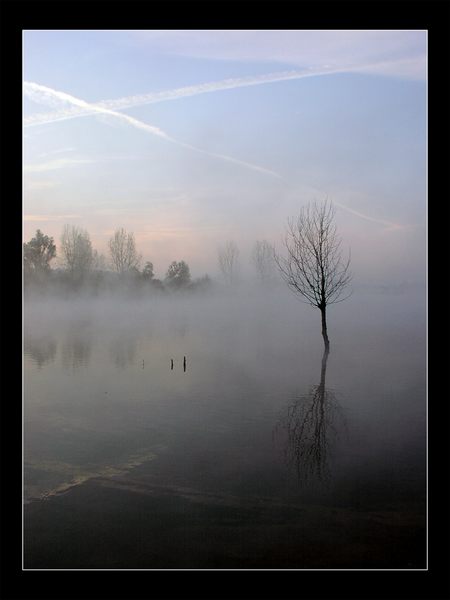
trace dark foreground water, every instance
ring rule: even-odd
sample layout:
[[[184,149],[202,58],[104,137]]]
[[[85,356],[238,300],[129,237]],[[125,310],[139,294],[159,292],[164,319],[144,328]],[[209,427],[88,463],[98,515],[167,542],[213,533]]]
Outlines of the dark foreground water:
[[[357,568],[417,569],[426,567],[426,375],[424,291],[390,294],[360,292],[329,310],[331,354],[323,364],[319,313],[281,290],[265,295],[254,291],[233,296],[136,300],[27,301],[25,307],[24,380],[24,568],[266,569]]]

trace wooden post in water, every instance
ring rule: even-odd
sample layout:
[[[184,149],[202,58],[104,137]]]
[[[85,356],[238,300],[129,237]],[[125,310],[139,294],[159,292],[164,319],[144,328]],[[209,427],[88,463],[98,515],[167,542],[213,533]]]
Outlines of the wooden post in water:
[[[184,356],[183,365],[183,369],[185,373],[186,371],[186,356]]]
[[[174,362],[172,358],[171,360],[171,370],[173,370],[174,364]]]

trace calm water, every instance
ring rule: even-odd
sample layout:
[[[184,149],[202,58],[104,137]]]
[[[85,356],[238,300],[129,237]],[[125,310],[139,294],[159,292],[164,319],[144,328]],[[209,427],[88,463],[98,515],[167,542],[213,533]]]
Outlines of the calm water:
[[[281,290],[264,295],[255,291],[227,297],[214,296],[140,300],[28,301],[25,306],[24,371],[24,560],[26,568],[424,568],[426,547],[426,387],[424,290],[391,294],[357,292],[346,302],[329,308],[330,357],[323,365],[319,312]]]

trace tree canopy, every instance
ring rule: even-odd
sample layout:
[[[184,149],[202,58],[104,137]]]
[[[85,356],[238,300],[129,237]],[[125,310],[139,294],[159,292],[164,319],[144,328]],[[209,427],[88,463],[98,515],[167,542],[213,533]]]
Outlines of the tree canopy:
[[[56,246],[52,237],[43,234],[40,229],[37,229],[36,234],[29,242],[23,244],[23,252],[24,268],[27,273],[40,274],[47,273],[50,269],[50,261],[56,257]]]
[[[165,280],[167,284],[171,287],[175,289],[179,289],[185,287],[190,284],[191,279],[190,270],[188,264],[184,261],[177,262],[173,261],[170,265],[167,272]]]

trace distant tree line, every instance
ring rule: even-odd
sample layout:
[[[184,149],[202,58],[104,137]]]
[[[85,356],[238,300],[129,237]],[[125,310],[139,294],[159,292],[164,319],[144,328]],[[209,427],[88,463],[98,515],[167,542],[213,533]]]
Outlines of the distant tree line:
[[[251,254],[251,263],[254,269],[257,280],[260,284],[267,286],[274,281],[278,272],[276,266],[274,246],[266,240],[259,240],[254,243]],[[230,286],[234,286],[238,284],[241,276],[240,253],[239,249],[234,241],[227,241],[224,245],[219,247],[217,256],[219,270],[225,283]]]
[[[179,292],[191,290],[205,291],[212,286],[212,281],[208,274],[196,279],[192,279],[189,265],[183,260],[170,263],[163,279],[156,279],[153,262],[147,261],[143,264],[142,256],[137,250],[134,234],[122,228],[116,229],[108,242],[108,256],[100,254],[93,248],[89,233],[83,228],[71,225],[65,225],[61,234],[58,252],[53,238],[45,235],[38,229],[34,237],[28,242],[23,244],[24,278],[25,289],[43,288],[49,285],[53,285],[67,291],[84,288],[93,291],[111,290],[116,287],[125,287],[136,290],[160,292]],[[257,281],[262,285],[267,285],[275,279],[276,272],[275,253],[274,247],[265,240],[255,242],[251,255],[251,262]],[[224,245],[219,247],[217,255],[218,269],[222,279],[222,283],[233,289],[241,280],[240,251],[234,241],[227,241]]]
[[[31,240],[23,245],[24,277],[25,289],[45,286],[51,282],[70,290],[83,287],[97,291],[111,289],[121,284],[134,289],[174,292],[190,290],[207,290],[213,283],[208,275],[192,281],[189,265],[184,261],[173,261],[168,267],[164,280],[155,279],[153,263],[148,260],[141,269],[142,256],[137,250],[134,235],[121,228],[116,230],[108,243],[109,261],[94,250],[88,232],[80,227],[65,225],[60,240],[60,269],[51,269],[51,263],[57,256],[57,250],[53,238],[43,234],[39,229]],[[261,286],[268,286],[277,272],[299,299],[320,310],[325,351],[327,356],[330,349],[327,321],[327,308],[331,305],[345,300],[351,293],[349,286],[352,276],[350,272],[350,251],[347,258],[342,255],[341,242],[334,222],[335,214],[334,206],[326,199],[323,203],[315,202],[302,207],[297,218],[289,218],[284,241],[285,255],[278,255],[272,245],[266,240],[256,240],[250,258]],[[218,248],[217,258],[219,271],[225,284],[233,289],[240,281],[240,253],[235,241],[228,241]]]
[[[161,292],[170,291],[207,290],[211,285],[211,280],[208,275],[192,280],[189,265],[184,261],[174,261],[169,265],[164,280],[155,278],[153,262],[149,261],[145,262],[141,270],[142,255],[138,253],[133,233],[120,228],[115,231],[108,243],[109,257],[100,254],[93,248],[88,231],[80,227],[65,225],[62,232],[58,252],[53,238],[45,235],[38,229],[34,237],[28,242],[23,244],[24,280],[25,290],[43,288],[50,285],[68,291],[84,288],[91,291],[105,291],[120,287],[136,290]]]

